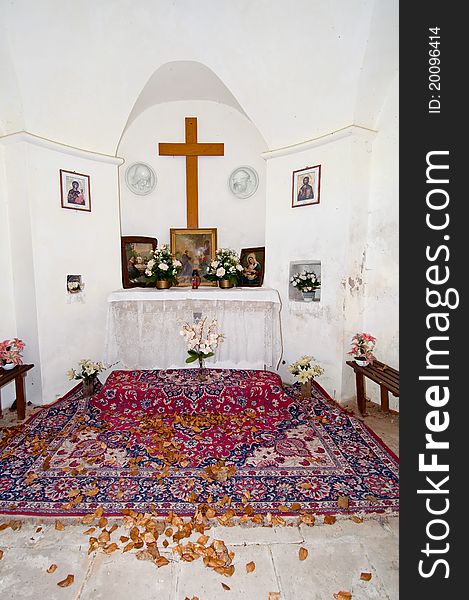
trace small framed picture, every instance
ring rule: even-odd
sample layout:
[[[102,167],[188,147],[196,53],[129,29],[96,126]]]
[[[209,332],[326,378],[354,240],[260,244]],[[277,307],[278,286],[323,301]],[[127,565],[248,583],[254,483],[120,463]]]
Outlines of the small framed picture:
[[[292,208],[314,204],[319,204],[320,200],[320,187],[321,165],[316,165],[318,166],[308,167],[293,172],[292,199]]]
[[[91,212],[90,183],[90,176],[74,172],[67,171],[60,169],[61,203],[62,207],[76,210],[87,211]]]
[[[243,286],[259,287],[263,285],[265,258],[265,247],[259,247],[255,248],[246,248],[241,250],[240,258],[240,262],[244,269],[241,275],[241,280],[240,285]]]
[[[140,236],[121,236],[122,281],[124,289],[135,287],[145,287],[146,283],[145,270],[148,262],[152,256],[152,252],[157,248],[157,239],[155,238]]]
[[[214,260],[217,247],[217,228],[193,229],[178,229],[170,228],[170,239],[171,253],[182,263],[183,267],[178,276],[178,285],[183,286],[191,285],[192,273],[194,269],[198,270],[201,280],[200,286],[217,286],[216,282],[209,281],[203,278],[207,273],[210,262]]]

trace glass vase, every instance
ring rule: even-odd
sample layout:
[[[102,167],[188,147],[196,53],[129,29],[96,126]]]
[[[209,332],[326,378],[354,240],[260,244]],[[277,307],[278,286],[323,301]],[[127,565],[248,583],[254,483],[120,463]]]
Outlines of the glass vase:
[[[205,380],[205,375],[204,358],[201,356],[199,356],[198,359],[199,366],[198,373],[198,377],[199,381],[201,381]]]

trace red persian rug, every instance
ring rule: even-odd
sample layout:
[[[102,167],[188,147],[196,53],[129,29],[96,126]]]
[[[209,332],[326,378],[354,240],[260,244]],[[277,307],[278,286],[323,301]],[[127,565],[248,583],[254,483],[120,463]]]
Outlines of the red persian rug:
[[[95,396],[88,400],[83,397],[79,385],[55,403],[40,410],[24,424],[7,431],[0,443],[0,514],[65,516],[82,515],[103,507],[106,515],[119,515],[123,509],[192,515],[199,503],[213,503],[228,497],[232,509],[245,513],[246,497],[255,514],[295,514],[302,509],[320,514],[398,512],[398,460],[362,422],[345,412],[318,386],[314,387],[311,398],[301,399],[297,386],[283,386],[277,374],[261,371],[206,369],[202,381],[196,369],[160,371],[114,371],[103,386],[97,384]],[[339,496],[348,498],[348,507],[338,505]]]

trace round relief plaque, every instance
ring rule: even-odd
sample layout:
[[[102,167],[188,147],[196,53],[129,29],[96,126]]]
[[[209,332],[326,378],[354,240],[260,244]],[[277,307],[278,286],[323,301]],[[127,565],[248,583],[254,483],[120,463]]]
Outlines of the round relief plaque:
[[[242,166],[235,169],[231,174],[228,181],[229,187],[232,193],[238,198],[247,198],[253,195],[256,191],[258,187],[258,174],[253,168],[246,166]]]
[[[134,163],[127,168],[125,176],[125,180],[128,187],[133,193],[140,195],[146,195],[154,190],[156,183],[156,176],[154,171],[148,164],[139,162],[140,163]]]

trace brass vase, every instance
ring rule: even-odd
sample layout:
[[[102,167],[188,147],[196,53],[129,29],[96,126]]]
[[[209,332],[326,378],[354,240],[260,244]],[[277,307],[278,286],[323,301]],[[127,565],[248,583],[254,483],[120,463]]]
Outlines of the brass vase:
[[[168,289],[172,286],[171,285],[170,281],[166,280],[157,280],[156,283],[156,288],[159,289]]]
[[[234,285],[232,281],[228,279],[222,279],[218,281],[219,285],[220,288],[224,289],[228,289],[234,287]]]

